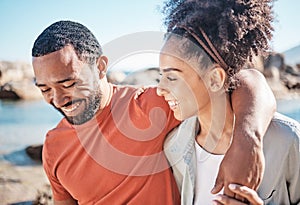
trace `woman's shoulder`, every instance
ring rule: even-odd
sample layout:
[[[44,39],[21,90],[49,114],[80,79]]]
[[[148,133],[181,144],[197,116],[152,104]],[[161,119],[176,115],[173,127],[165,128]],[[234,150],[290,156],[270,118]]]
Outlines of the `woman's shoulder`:
[[[287,132],[292,133],[290,134],[294,133],[299,139],[300,131],[300,123],[293,119],[285,115],[281,114],[277,112],[274,115],[273,119],[271,121],[271,125],[277,126]]]
[[[272,138],[269,140],[276,141],[286,144],[286,143],[290,144],[291,143],[297,143],[299,146],[300,140],[300,123],[295,120],[285,115],[279,113],[275,113],[273,117],[266,133],[265,138]]]

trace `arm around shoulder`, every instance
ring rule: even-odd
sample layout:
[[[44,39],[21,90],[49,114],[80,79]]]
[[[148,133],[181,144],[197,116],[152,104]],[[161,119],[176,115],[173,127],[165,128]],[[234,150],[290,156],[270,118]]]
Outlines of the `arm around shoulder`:
[[[235,122],[233,134],[233,139],[231,145],[225,155],[220,167],[215,186],[212,192],[217,193],[224,185],[224,193],[230,196],[235,196],[228,188],[228,183],[235,183],[243,185],[255,190],[261,182],[264,170],[264,158],[262,148],[262,139],[272,118],[276,108],[276,101],[274,96],[264,77],[259,71],[252,69],[248,69],[246,70],[242,70],[236,75],[241,85],[235,90],[234,90],[231,96],[232,107],[235,114]]]
[[[240,84],[240,85],[232,94],[232,107],[236,117],[236,123],[234,133],[234,139],[243,138],[245,134],[251,136],[260,141],[265,133],[270,122],[276,110],[276,101],[274,96],[263,75],[258,71],[254,69],[248,69],[242,70],[237,74]]]

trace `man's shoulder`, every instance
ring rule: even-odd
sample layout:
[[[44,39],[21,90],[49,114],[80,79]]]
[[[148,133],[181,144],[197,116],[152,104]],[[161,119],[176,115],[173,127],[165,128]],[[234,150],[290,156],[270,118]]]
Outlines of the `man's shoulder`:
[[[144,86],[133,86],[127,85],[125,86],[115,86],[114,91],[114,101],[120,101],[131,100],[138,104],[144,104],[156,106],[158,105],[165,106],[167,105],[163,97],[157,95],[157,87],[153,86],[146,87]]]
[[[71,131],[73,128],[71,124],[65,119],[67,118],[63,118],[54,128],[49,130],[47,133],[46,140],[45,138],[46,142],[49,138],[57,137],[55,136],[64,135],[62,134],[68,131]]]
[[[112,99],[111,106],[111,112],[116,119],[124,119],[124,116],[128,117],[128,112],[131,120],[142,121],[147,121],[151,118],[151,122],[156,124],[162,123],[163,120],[166,120],[169,127],[168,130],[172,127],[177,126],[179,122],[175,119],[173,113],[170,108],[168,104],[163,97],[157,95],[156,91],[156,87],[143,87],[141,92],[139,87],[120,86],[115,88],[114,95]]]
[[[156,92],[157,88],[156,86],[143,86],[125,85],[114,85],[114,93],[119,93],[117,92],[129,94],[135,93],[133,94],[138,93],[137,97],[146,96],[156,96],[160,98],[157,94]]]

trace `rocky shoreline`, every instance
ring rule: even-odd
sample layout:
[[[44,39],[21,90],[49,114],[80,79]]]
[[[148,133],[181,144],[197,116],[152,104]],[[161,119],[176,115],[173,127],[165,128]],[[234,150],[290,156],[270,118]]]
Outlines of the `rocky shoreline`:
[[[19,205],[39,205],[49,205],[53,204],[52,200],[52,196],[49,182],[44,172],[43,168],[41,164],[36,162],[33,164],[17,165],[12,162],[0,159],[0,204]]]
[[[258,57],[254,59],[254,64],[247,67],[254,67],[264,74],[274,94],[277,99],[300,97],[300,64],[288,65],[283,54],[277,53],[270,53],[267,58]],[[42,99],[42,96],[39,90],[34,84],[34,76],[32,67],[30,63],[18,62],[0,61],[0,99],[19,100],[29,100]],[[150,84],[154,85],[157,84],[159,77],[159,73],[158,68],[147,68],[149,69],[140,70],[127,75],[121,71],[114,71],[108,72],[108,79],[112,82],[118,84],[126,84],[137,85],[144,84],[148,85]]]
[[[31,64],[23,62],[18,62],[0,61],[0,100],[3,99],[17,100],[21,99],[24,100],[28,100],[41,99],[42,96],[38,88],[34,84],[34,75],[33,70]]]

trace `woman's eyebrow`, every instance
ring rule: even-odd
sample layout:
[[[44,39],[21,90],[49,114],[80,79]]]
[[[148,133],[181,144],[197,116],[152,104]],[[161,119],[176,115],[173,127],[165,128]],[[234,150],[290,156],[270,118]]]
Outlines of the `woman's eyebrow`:
[[[173,71],[182,72],[181,70],[177,68],[171,68],[173,67],[169,68],[165,68],[161,70],[164,72],[169,72]]]

